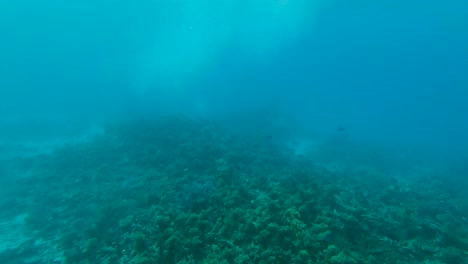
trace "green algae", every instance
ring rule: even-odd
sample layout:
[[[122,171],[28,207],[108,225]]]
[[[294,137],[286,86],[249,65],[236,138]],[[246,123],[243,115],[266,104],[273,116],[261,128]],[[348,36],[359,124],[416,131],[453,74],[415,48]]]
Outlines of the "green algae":
[[[29,210],[26,224],[28,235],[38,237],[58,237],[49,244],[61,249],[64,263],[297,263],[462,263],[457,261],[466,259],[467,242],[463,211],[454,209],[444,214],[430,208],[442,202],[454,204],[454,208],[464,206],[460,201],[450,201],[444,193],[435,191],[437,187],[433,181],[409,181],[395,184],[391,176],[372,167],[359,167],[342,171],[331,171],[317,164],[310,157],[296,155],[288,148],[268,141],[231,134],[215,124],[178,117],[168,117],[157,120],[110,126],[104,134],[93,139],[89,142],[66,146],[49,155],[31,158],[29,170],[32,176],[23,180],[21,188],[18,192],[34,201]],[[417,212],[422,207],[426,208],[424,212]]]

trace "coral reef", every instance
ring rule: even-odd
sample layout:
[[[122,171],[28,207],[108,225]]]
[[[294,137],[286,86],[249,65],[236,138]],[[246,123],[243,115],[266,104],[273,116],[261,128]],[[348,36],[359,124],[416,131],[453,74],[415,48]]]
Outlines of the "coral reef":
[[[24,256],[24,263],[33,263],[33,253],[25,256],[25,252],[37,252],[47,244],[51,258],[40,263],[129,263],[134,264],[171,263],[299,263],[467,263],[468,239],[468,200],[438,190],[437,182],[426,179],[408,177],[399,181],[373,167],[357,167],[352,169],[330,170],[321,166],[305,155],[297,155],[285,146],[233,134],[212,123],[171,116],[162,119],[109,126],[103,135],[97,136],[88,142],[65,146],[48,155],[41,155],[14,161],[3,172],[26,176],[16,178],[19,187],[10,194],[25,199],[20,203],[25,213],[23,236],[28,238],[15,247],[0,252],[2,263]]]

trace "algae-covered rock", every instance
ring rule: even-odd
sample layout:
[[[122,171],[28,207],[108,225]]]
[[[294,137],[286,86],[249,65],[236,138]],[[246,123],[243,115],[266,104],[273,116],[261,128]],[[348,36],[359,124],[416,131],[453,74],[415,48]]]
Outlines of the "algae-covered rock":
[[[29,216],[23,224],[35,242],[47,244],[49,249],[59,249],[67,264],[93,263],[174,264],[179,263],[292,264],[333,263],[346,264],[443,263],[452,264],[465,263],[468,246],[467,215],[459,200],[451,199],[456,195],[439,192],[436,183],[408,178],[403,182],[395,182],[393,175],[370,165],[357,167],[337,165],[335,169],[319,165],[308,155],[296,156],[286,147],[269,140],[239,136],[210,123],[178,117],[168,117],[160,120],[139,122],[110,127],[102,136],[86,143],[67,146],[49,155],[33,158],[31,173],[34,177],[21,179],[20,197],[27,202],[19,203]]]
[[[468,222],[462,217],[450,214],[439,214],[435,217],[440,221],[441,229],[443,231],[444,239],[444,243],[449,246],[458,248],[465,251],[468,251]]]

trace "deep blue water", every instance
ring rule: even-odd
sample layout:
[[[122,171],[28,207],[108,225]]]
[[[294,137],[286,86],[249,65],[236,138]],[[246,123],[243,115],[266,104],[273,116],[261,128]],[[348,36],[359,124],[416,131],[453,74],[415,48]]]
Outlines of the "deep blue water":
[[[427,155],[442,162],[465,160],[468,143],[468,88],[468,51],[468,4],[461,2],[416,1],[411,3],[396,1],[349,1],[345,3],[330,1],[285,1],[280,1],[200,3],[145,1],[134,4],[106,1],[71,3],[22,1],[2,3],[0,29],[2,33],[0,76],[0,120],[2,140],[7,142],[52,139],[82,135],[88,128],[105,122],[156,114],[179,113],[223,120],[248,130],[260,130],[285,137],[326,138],[335,133],[337,127],[343,127],[352,139],[380,145],[396,146],[396,152],[415,151],[412,156]]]
[[[466,156],[468,116],[468,74],[468,5],[462,1],[441,2],[435,1],[318,1],[291,0],[242,2],[227,1],[169,2],[145,0],[134,3],[99,0],[68,3],[55,1],[4,1],[1,5],[0,31],[3,39],[0,45],[0,118],[6,140],[14,133],[18,139],[54,137],[64,134],[83,133],[89,126],[112,120],[150,114],[175,112],[218,119],[247,114],[274,123],[281,119],[281,126],[294,133],[328,136],[340,125],[355,139],[408,148],[416,147],[437,156]],[[40,122],[46,126],[31,133],[27,125]]]

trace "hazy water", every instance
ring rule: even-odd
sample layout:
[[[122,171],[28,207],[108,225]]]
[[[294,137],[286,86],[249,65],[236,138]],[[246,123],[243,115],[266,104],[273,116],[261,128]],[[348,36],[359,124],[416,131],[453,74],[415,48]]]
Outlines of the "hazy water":
[[[397,170],[404,168],[415,176],[437,175],[442,182],[425,181],[444,190],[464,191],[468,170],[468,1],[269,0],[242,1],[226,0],[172,1],[150,0],[132,1],[104,0],[59,1],[4,0],[0,4],[0,208],[0,262],[21,263],[25,257],[32,263],[62,263],[63,250],[58,243],[71,244],[85,238],[75,231],[68,233],[59,231],[70,221],[80,228],[87,215],[99,212],[100,203],[86,201],[100,198],[99,188],[103,186],[111,193],[115,192],[114,185],[127,191],[130,196],[147,187],[139,170],[117,174],[122,183],[107,178],[95,186],[86,182],[96,179],[88,173],[100,157],[89,158],[56,155],[54,161],[40,156],[36,161],[44,163],[44,177],[65,174],[71,178],[37,179],[11,168],[10,157],[47,152],[63,142],[83,140],[87,135],[101,132],[103,124],[173,114],[216,121],[235,131],[253,135],[265,141],[271,140],[294,147],[297,153],[315,154],[316,162],[325,164],[332,171],[349,164],[356,175],[385,175],[384,185],[390,185],[392,191],[399,191],[394,175],[399,181],[407,175]],[[465,227],[463,203],[447,206],[445,192],[427,191],[433,199],[412,216],[418,219],[430,216],[431,221],[442,223],[451,216]],[[199,183],[183,185],[183,192],[193,191],[192,195],[211,195],[215,183],[203,184],[204,171]],[[129,158],[103,151],[102,155],[126,168]],[[226,160],[216,157],[217,174],[230,173]],[[27,171],[38,164],[27,160],[13,164]],[[23,235],[24,223],[29,222],[36,237]],[[91,168],[80,169],[75,160],[89,162]],[[177,158],[167,170],[180,171]],[[411,190],[425,198],[423,189]],[[47,170],[54,167],[58,163],[57,175]],[[60,208],[63,200],[70,206],[67,210]],[[446,231],[443,227],[433,233],[439,235]],[[202,165],[211,161],[192,159]],[[34,216],[40,221],[34,231]],[[467,241],[456,246],[466,249]],[[129,202],[128,211],[137,207]],[[439,175],[431,171],[441,167]],[[94,147],[99,150],[100,140]]]
[[[418,151],[410,156],[426,155],[440,161],[465,160],[468,143],[468,28],[468,4],[462,1],[345,1],[268,0],[254,1],[140,1],[133,3],[122,1],[7,1],[0,3],[0,139],[9,144],[27,141],[52,141],[81,135],[105,122],[163,113],[178,113],[222,120],[237,126],[283,137],[322,139],[335,135],[337,127],[343,127],[349,138],[374,144],[394,147],[402,153],[414,148]]]

